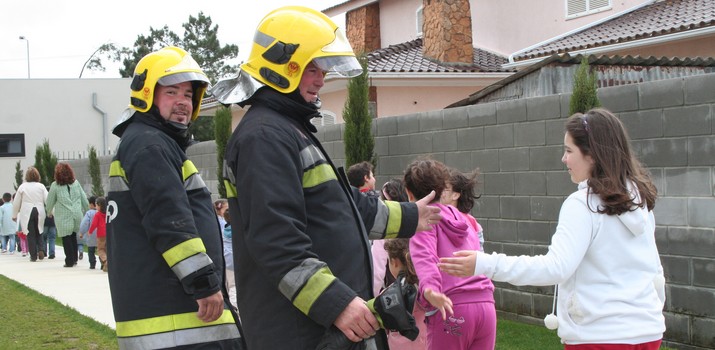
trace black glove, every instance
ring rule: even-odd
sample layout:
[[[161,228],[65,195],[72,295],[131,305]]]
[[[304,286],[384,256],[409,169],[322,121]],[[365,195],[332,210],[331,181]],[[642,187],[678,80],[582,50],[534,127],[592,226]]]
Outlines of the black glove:
[[[373,300],[368,301],[368,306],[376,315],[381,324],[385,329],[397,331],[405,337],[413,341],[418,337],[419,331],[412,313],[417,292],[416,286],[406,283],[404,274],[400,274],[395,281]]]
[[[365,349],[365,342],[355,343],[348,339],[341,330],[334,326],[331,326],[324,334],[315,350],[361,350]]]

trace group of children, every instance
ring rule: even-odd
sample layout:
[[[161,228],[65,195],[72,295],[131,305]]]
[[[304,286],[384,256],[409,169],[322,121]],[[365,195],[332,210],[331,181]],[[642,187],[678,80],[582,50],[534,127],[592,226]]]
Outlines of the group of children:
[[[400,274],[405,275],[405,282],[417,285],[417,299],[412,311],[420,332],[418,338],[412,341],[395,332],[388,332],[389,349],[494,349],[496,338],[496,313],[493,294],[494,287],[491,281],[483,275],[457,279],[442,272],[436,267],[440,257],[451,256],[452,252],[463,250],[483,250],[483,236],[482,227],[470,213],[475,203],[478,171],[467,174],[455,169],[451,169],[439,161],[426,158],[416,160],[408,166],[403,179],[391,179],[382,186],[381,196],[383,200],[414,201],[427,195],[434,190],[438,199],[433,204],[441,209],[443,219],[429,231],[418,232],[410,239],[392,239],[373,242],[373,253],[378,289],[387,287]]]
[[[81,222],[80,227],[79,238],[87,247],[89,266],[90,269],[95,269],[97,260],[95,254],[99,257],[100,267],[102,271],[107,272],[106,237],[106,213],[107,203],[105,197],[100,197],[90,196],[88,199],[90,208],[85,214]],[[83,250],[82,244],[77,245]],[[82,255],[82,251],[80,251],[80,258]]]
[[[106,199],[102,197],[97,197],[91,196],[88,200],[90,204],[90,209],[86,212],[80,225],[79,239],[83,240],[78,244],[79,250],[79,257],[82,259],[84,249],[83,244],[86,244],[88,252],[89,268],[96,269],[96,258],[95,254],[99,256],[100,268],[105,272],[107,271],[106,246]],[[9,193],[4,193],[0,205],[0,253],[5,254],[15,254],[16,248],[21,252],[23,257],[27,256],[28,252],[28,246],[27,237],[20,228],[19,224],[13,218],[13,196]],[[54,258],[54,253],[53,251],[54,243],[51,243],[50,252],[50,259]],[[45,227],[49,223],[45,220]]]

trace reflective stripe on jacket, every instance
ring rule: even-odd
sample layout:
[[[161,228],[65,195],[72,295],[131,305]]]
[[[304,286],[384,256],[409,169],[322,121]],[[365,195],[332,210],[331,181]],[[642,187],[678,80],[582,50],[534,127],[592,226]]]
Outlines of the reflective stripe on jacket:
[[[223,290],[224,266],[221,235],[209,192],[197,169],[174,139],[148,120],[152,116],[136,113],[134,121],[125,129],[116,155],[111,163],[107,215],[107,246],[110,287],[119,345],[123,349],[144,349],[167,348],[196,344],[209,344],[221,349],[240,349],[241,337],[236,315],[232,311],[224,291],[224,313],[216,322],[204,323],[196,315],[198,308],[197,300]]]
[[[356,295],[366,300],[372,297],[371,287],[372,275],[368,236],[375,238],[412,236],[416,227],[417,211],[414,203],[383,202],[360,194],[358,189],[347,187],[338,180],[337,171],[320,144],[304,124],[268,103],[255,100],[226,146],[225,174],[233,234],[233,249],[236,262],[237,296],[248,347],[259,349],[314,349],[320,337]],[[275,99],[286,98],[274,92]]]

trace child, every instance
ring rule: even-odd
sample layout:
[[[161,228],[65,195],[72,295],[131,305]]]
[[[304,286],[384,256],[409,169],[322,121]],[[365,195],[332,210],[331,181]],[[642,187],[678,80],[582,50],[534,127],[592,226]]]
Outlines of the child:
[[[395,278],[400,274],[404,274],[406,282],[414,285],[418,285],[418,278],[411,260],[409,250],[409,239],[399,239],[390,239],[384,240],[384,249],[387,253],[388,257],[388,268],[391,275]],[[415,305],[412,311],[416,323],[419,329],[419,335],[417,339],[413,341],[408,339],[396,332],[391,331],[387,333],[389,350],[422,350],[426,349],[426,336],[425,311],[419,306]]]
[[[226,225],[225,215],[224,214],[228,212],[228,203],[227,199],[222,198],[217,200],[214,203],[214,208],[219,224],[220,230],[223,234],[224,229]]]
[[[15,254],[15,244],[16,224],[12,219],[13,207],[11,202],[12,198],[11,193],[4,193],[2,197],[3,204],[0,207],[0,228],[1,250],[2,254],[9,252],[9,254]]]
[[[96,229],[97,250],[97,254],[99,257],[102,271],[107,272],[108,267],[107,266],[106,243],[106,200],[102,196],[95,199],[95,203],[97,210],[93,218],[90,226],[88,235],[92,235]]]
[[[468,276],[485,273],[495,280],[512,284],[543,286],[557,283],[555,319],[547,316],[546,326],[557,330],[565,349],[629,349],[656,350],[660,348],[666,327],[663,311],[666,295],[664,274],[655,238],[656,223],[653,210],[657,196],[657,190],[648,172],[634,155],[626,129],[620,120],[608,110],[597,108],[584,113],[577,113],[568,118],[565,126],[563,162],[573,183],[578,185],[578,190],[567,197],[561,207],[557,225],[547,252],[538,256],[508,256],[504,254],[487,254],[475,250],[458,252],[452,257],[444,257],[438,267],[453,276]]]
[[[445,189],[440,198],[440,203],[456,207],[462,213],[469,224],[478,234],[480,245],[480,250],[484,251],[484,243],[483,230],[481,226],[477,221],[470,213],[474,205],[474,200],[480,197],[474,194],[474,190],[478,183],[477,177],[480,173],[476,170],[468,176],[456,169],[450,169],[450,178],[446,185]]]
[[[26,257],[28,253],[28,248],[27,235],[23,232],[21,228],[20,223],[17,223],[17,233],[16,231],[17,241],[19,242],[21,253],[22,251],[22,257]]]
[[[496,313],[493,294],[494,288],[492,282],[483,275],[463,279],[451,276],[440,271],[437,266],[440,257],[451,257],[454,252],[467,249],[477,250],[481,247],[476,233],[459,210],[452,206],[439,203],[432,203],[441,209],[442,220],[433,226],[433,230],[417,232],[410,240],[410,254],[420,282],[418,290],[417,303],[426,309],[427,337],[427,349],[493,349],[496,341]],[[448,168],[440,162],[429,159],[420,159],[410,164],[405,171],[404,180],[409,199],[421,198],[434,190],[438,199],[441,195],[449,178]],[[438,310],[441,314],[441,319],[436,314]]]
[[[96,198],[97,197],[93,196],[88,197],[89,209],[85,214],[83,218],[82,223],[87,218],[88,214],[90,215],[89,221],[91,223],[92,218],[96,212]],[[78,248],[78,259],[81,260],[83,259],[84,247],[86,243],[86,238],[81,234],[82,228],[80,225],[80,233],[77,240]],[[89,213],[94,210],[95,211],[90,214]]]
[[[387,272],[388,256],[383,246],[385,240],[373,240],[371,249],[373,264],[373,291],[374,295],[378,295],[385,287],[391,284],[395,279]],[[401,178],[394,178],[389,180],[382,187],[380,195],[381,199],[386,200],[400,202],[407,202],[408,198],[404,188],[404,185]]]
[[[226,287],[229,295],[229,299],[234,308],[237,308],[236,291],[233,256],[232,241],[232,230],[230,222],[230,216],[228,210],[228,203],[225,203],[223,213],[223,217],[225,221],[225,226],[222,228],[223,232],[223,250],[226,269],[225,273],[226,275]]]
[[[88,248],[88,258],[90,266],[89,269],[95,269],[96,263],[96,256],[95,256],[97,245],[97,235],[89,235],[89,228],[97,211],[96,208],[96,197],[91,195],[88,199],[90,209],[86,212],[81,222],[79,231],[80,233],[79,238],[83,239]]]

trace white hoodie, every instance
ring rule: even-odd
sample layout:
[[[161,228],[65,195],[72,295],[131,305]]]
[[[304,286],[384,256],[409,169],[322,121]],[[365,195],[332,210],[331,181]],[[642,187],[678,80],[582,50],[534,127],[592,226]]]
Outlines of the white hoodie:
[[[579,190],[570,195],[562,205],[557,228],[547,255],[514,257],[495,253],[488,255],[478,251],[475,275],[483,274],[495,281],[502,281],[517,285],[559,285],[557,313],[559,338],[566,344],[605,343],[638,344],[661,339],[665,329],[664,317],[662,312],[665,300],[663,272],[654,236],[655,222],[652,212],[642,208],[616,216],[595,213],[602,200],[595,194],[587,195],[587,186],[585,181],[579,184]],[[629,186],[636,199],[640,196]]]

